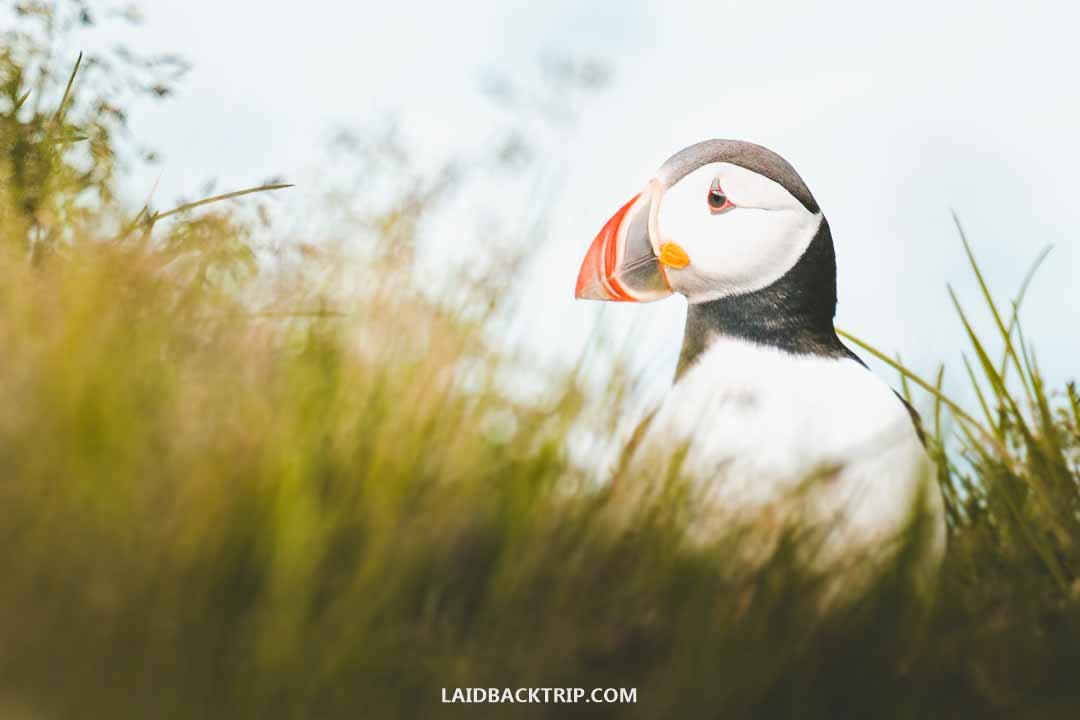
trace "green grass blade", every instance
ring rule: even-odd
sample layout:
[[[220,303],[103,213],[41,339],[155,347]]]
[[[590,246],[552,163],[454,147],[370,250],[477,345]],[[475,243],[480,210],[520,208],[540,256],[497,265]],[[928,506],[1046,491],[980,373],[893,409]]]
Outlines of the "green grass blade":
[[[221,194],[181,205],[168,211],[155,213],[151,217],[151,223],[204,206],[252,194],[290,188],[295,185],[279,183],[280,184],[269,184]]]
[[[910,386],[907,377],[901,373],[900,376],[902,394],[905,400],[910,404],[913,402]],[[896,360],[898,364],[903,365],[902,358],[899,351],[896,356]]]
[[[158,220],[207,205],[256,193],[291,188],[295,185],[284,183],[269,184],[221,194],[182,205],[165,212],[155,213],[154,218]]]
[[[943,397],[942,389],[945,367],[943,363],[939,365],[935,383],[936,392],[934,400],[934,418],[935,436],[941,438],[941,425],[942,395]]]
[[[980,383],[978,382],[966,353],[962,357],[966,372],[977,397],[980,406],[987,420],[989,426],[993,428],[997,431],[997,421],[990,409],[987,403]]]
[[[1042,458],[1050,465],[1046,469],[1053,479],[1069,477],[1068,462],[1059,435],[1059,430],[1053,414],[1033,349],[1029,352],[1022,330],[1018,326],[1018,337],[1024,362],[1031,378],[1040,428],[1039,437],[1045,441],[1039,448],[1046,457]]]
[[[953,211],[952,216],[971,267],[975,275],[986,303],[990,310],[1005,344],[1005,351],[1013,360],[1021,376],[1021,380],[1030,399],[1031,390],[1020,363],[1019,358],[1012,344],[1010,335],[1005,326],[980,269],[957,214]]]
[[[1072,414],[1074,428],[1080,433],[1080,393],[1078,393],[1076,383],[1071,381],[1067,386],[1067,393]]]
[[[65,118],[72,89],[83,58],[83,53],[80,52],[73,69],[69,77],[59,105],[54,116],[53,121],[55,125],[61,125]]]
[[[12,110],[12,115],[18,112],[28,99],[30,97],[32,90],[27,90],[24,94],[17,99]]]
[[[1036,273],[1053,248],[1053,244],[1048,244],[1039,254],[1026,273],[1016,296],[1012,303],[1012,310],[1007,330],[1008,337],[1011,338],[1018,321],[1018,314],[1029,287]],[[1003,379],[1006,378],[1008,366],[1008,353],[1006,348],[1002,354],[999,364],[999,373]]]
[[[1002,379],[998,374],[985,348],[972,327],[951,285],[948,289],[950,297],[964,327],[985,375],[989,381],[999,403],[1004,402],[1014,414],[1018,427],[1027,440],[1032,441],[1031,433],[1018,406],[1006,387]]]

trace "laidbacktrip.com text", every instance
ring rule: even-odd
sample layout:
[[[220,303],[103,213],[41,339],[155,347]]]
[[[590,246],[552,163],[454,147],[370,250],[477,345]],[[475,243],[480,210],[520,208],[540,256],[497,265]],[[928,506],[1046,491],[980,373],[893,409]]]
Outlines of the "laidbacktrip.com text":
[[[590,690],[578,688],[442,688],[442,703],[502,703],[511,704],[582,703],[637,703],[637,688],[597,688]]]

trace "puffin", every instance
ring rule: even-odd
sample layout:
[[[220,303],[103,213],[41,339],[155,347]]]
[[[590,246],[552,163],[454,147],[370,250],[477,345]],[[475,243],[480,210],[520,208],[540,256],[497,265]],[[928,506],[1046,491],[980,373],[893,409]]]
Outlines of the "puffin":
[[[903,547],[918,547],[917,572],[932,584],[944,553],[946,533],[943,501],[915,411],[840,341],[834,328],[838,272],[829,224],[806,183],[785,159],[765,147],[745,141],[714,139],[688,146],[666,159],[642,190],[609,218],[588,249],[577,276],[575,298],[619,302],[652,302],[680,293],[687,301],[684,337],[672,386],[660,404],[639,425],[623,456],[630,476],[659,475],[672,469],[692,483],[710,530],[761,520],[805,523],[821,529],[814,567],[892,557]],[[913,527],[919,531],[919,543],[908,545]],[[667,457],[668,467],[645,462]]]

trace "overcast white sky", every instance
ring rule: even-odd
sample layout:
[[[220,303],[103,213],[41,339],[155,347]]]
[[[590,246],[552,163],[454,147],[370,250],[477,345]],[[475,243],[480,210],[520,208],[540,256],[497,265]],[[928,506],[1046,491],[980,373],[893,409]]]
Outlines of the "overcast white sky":
[[[1024,318],[1047,374],[1057,382],[1075,374],[1080,345],[1080,294],[1073,284],[1080,266],[1078,163],[1080,159],[1080,13],[1075,2],[703,2],[563,1],[413,2],[399,3],[334,0],[149,0],[142,44],[183,53],[195,66],[178,99],[136,113],[135,131],[164,151],[160,197],[194,193],[211,176],[225,186],[240,186],[277,174],[295,180],[309,176],[328,128],[343,124],[365,125],[384,112],[397,110],[423,153],[441,153],[481,141],[492,125],[493,108],[476,92],[486,72],[525,73],[546,53],[600,59],[615,71],[613,87],[584,105],[558,159],[564,175],[550,247],[543,248],[527,327],[536,342],[558,354],[579,351],[601,308],[569,298],[580,257],[606,218],[641,187],[664,158],[688,144],[710,137],[746,138],[772,147],[791,161],[813,190],[833,229],[839,264],[839,325],[902,353],[926,370],[937,360],[959,361],[961,335],[944,286],[951,281],[974,307],[977,299],[948,210],[958,211],[1001,299],[1011,295],[1042,245],[1057,245],[1028,298]],[[608,307],[602,321],[619,324],[641,317],[649,331],[639,353],[666,382],[681,337],[682,303],[671,301],[645,307]]]

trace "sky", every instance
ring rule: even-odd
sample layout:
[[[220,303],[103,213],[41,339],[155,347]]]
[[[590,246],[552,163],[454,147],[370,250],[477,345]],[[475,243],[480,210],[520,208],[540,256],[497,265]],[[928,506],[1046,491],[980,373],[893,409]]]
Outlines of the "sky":
[[[163,164],[128,180],[137,196],[156,181],[159,197],[191,196],[212,176],[220,187],[241,187],[275,175],[300,182],[316,173],[329,130],[344,126],[363,127],[391,112],[401,119],[418,154],[440,156],[485,142],[499,114],[480,91],[486,76],[527,77],[542,56],[596,59],[612,69],[611,86],[585,101],[551,153],[559,174],[558,195],[550,199],[551,230],[529,277],[520,328],[527,341],[549,357],[576,357],[599,323],[634,333],[630,346],[640,367],[662,386],[670,380],[682,331],[683,302],[675,299],[642,307],[573,302],[571,290],[584,250],[610,215],[641,188],[665,158],[687,145],[711,137],[753,140],[786,156],[810,186],[832,227],[839,265],[838,325],[902,356],[928,375],[941,359],[956,373],[964,339],[945,287],[950,283],[974,311],[979,301],[950,212],[957,212],[999,300],[1006,303],[1041,248],[1056,246],[1025,301],[1025,335],[1034,341],[1043,370],[1056,383],[1075,376],[1080,346],[1079,238],[1080,86],[1074,75],[1080,64],[1080,12],[1072,2],[813,2],[518,2],[378,2],[334,0],[149,0],[139,45],[181,52],[194,66],[175,100],[138,107],[131,120],[136,133],[162,151]],[[471,200],[478,206],[502,204],[497,190]],[[442,253],[466,252],[449,232]]]

